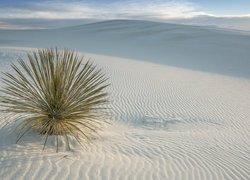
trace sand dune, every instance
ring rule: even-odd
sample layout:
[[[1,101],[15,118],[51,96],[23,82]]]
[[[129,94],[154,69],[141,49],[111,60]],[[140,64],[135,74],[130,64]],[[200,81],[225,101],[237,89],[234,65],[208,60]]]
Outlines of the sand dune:
[[[107,21],[66,28],[41,30],[0,30],[0,46],[33,47],[49,47],[53,46],[66,47],[80,51],[99,54],[127,58],[163,64],[166,65],[222,74],[249,78],[249,58],[250,36],[247,34],[235,31],[204,27],[170,24],[143,21],[125,20],[114,20],[112,21]]]
[[[0,49],[1,71],[7,70],[11,61],[15,63],[18,56],[25,57],[25,52],[32,49],[17,47],[22,44],[28,47],[42,47],[47,40],[49,47],[59,42],[66,47],[82,50],[89,45],[89,49],[85,50],[95,52],[95,54],[83,52],[87,57],[91,57],[98,65],[102,67],[109,77],[112,85],[109,89],[112,103],[112,125],[107,127],[101,132],[102,138],[94,140],[92,144],[84,152],[77,143],[72,142],[75,150],[69,152],[62,143],[59,154],[54,152],[53,145],[53,137],[49,141],[49,146],[43,153],[41,137],[35,134],[27,135],[20,144],[15,144],[15,133],[10,133],[15,125],[11,124],[0,129],[0,177],[7,179],[156,179],[250,179],[250,140],[249,108],[250,104],[250,76],[249,65],[250,53],[246,51],[249,36],[220,30],[186,26],[157,24],[150,26],[148,22],[139,22],[136,26],[134,21],[124,23],[111,21],[57,30],[57,33],[74,31],[75,43],[67,41],[71,38],[55,36],[55,30],[37,31],[18,31],[14,33],[20,41],[12,44],[1,43],[1,46],[14,46]],[[170,52],[172,42],[181,47],[172,52],[172,56],[162,50],[160,44],[165,42],[164,47]],[[222,58],[219,62],[213,59],[216,55],[210,54],[207,48],[217,49],[216,53],[222,51],[218,56]],[[138,56],[134,53],[141,48],[146,55],[154,52],[160,56],[150,56],[146,60],[138,51]],[[188,55],[182,52],[186,50],[190,52],[198,42],[202,43],[201,49],[194,51]],[[14,41],[13,32],[6,31],[6,40]],[[35,34],[45,35],[39,39],[44,42],[37,42]],[[106,38],[111,39],[96,47],[94,46]],[[162,62],[155,60],[159,57],[165,57],[166,61]],[[197,60],[196,52],[205,58]],[[106,53],[101,49],[105,44],[107,42]],[[88,35],[87,42],[80,42]],[[164,41],[171,36],[174,40]],[[223,48],[228,49],[228,53],[223,52]],[[243,55],[236,58],[237,52]],[[135,57],[126,58],[123,54]],[[218,42],[226,43],[221,47]],[[188,45],[195,45],[187,50]],[[0,32],[0,40],[4,37]],[[149,52],[151,41],[153,46]],[[101,55],[109,53],[113,56]],[[131,48],[136,49],[130,53]],[[216,34],[213,39],[211,34]],[[229,54],[233,57],[228,59]],[[115,47],[118,43],[120,47]],[[230,71],[225,71],[230,67]],[[131,37],[134,33],[135,37]]]

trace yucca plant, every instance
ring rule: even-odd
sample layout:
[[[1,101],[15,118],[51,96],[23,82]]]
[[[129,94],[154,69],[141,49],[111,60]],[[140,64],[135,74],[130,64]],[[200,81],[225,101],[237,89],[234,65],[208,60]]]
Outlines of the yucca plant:
[[[105,109],[105,105],[108,101],[108,95],[106,91],[107,83],[107,79],[101,69],[97,69],[92,63],[88,61],[83,65],[84,58],[79,56],[74,52],[65,49],[60,51],[55,48],[37,50],[27,54],[28,58],[27,62],[19,58],[19,65],[11,64],[14,73],[5,72],[2,78],[4,85],[1,91],[3,93],[0,100],[3,111],[15,117],[17,114],[21,122],[18,127],[19,133],[17,139],[17,143],[28,131],[36,131],[44,136],[44,141],[43,150],[45,147],[49,136],[55,136],[58,152],[58,137],[64,137],[69,147],[70,148],[69,136],[73,136],[81,144],[85,141],[89,141],[105,121],[103,117],[103,113]]]

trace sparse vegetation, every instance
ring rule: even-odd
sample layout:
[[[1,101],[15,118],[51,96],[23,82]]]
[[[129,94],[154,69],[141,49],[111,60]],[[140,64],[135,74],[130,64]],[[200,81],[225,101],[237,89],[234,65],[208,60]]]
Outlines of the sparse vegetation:
[[[65,49],[61,51],[54,48],[35,51],[32,53],[28,53],[28,63],[19,58],[19,65],[11,64],[15,73],[5,72],[3,78],[4,86],[2,90],[1,103],[4,112],[8,113],[13,117],[18,115],[21,122],[18,127],[19,133],[17,138],[17,142],[26,134],[32,130],[44,135],[44,143],[43,150],[45,147],[49,136],[55,136],[58,152],[58,137],[64,137],[70,148],[69,136],[74,136],[77,141],[81,144],[85,141],[90,141],[91,136],[95,135],[105,120],[103,120],[104,105],[108,102],[108,95],[106,91],[107,83],[107,79],[101,69],[97,69],[92,63],[88,61],[83,65],[83,57],[79,57],[76,53]]]

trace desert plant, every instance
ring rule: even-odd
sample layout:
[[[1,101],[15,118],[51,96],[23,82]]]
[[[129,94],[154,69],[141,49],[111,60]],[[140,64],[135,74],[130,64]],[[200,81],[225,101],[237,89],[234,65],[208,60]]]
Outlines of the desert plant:
[[[55,136],[58,152],[58,137],[64,137],[69,147],[69,136],[73,136],[81,145],[83,141],[89,141],[101,126],[104,121],[102,116],[107,102],[108,95],[105,91],[107,86],[107,79],[101,69],[97,69],[89,60],[83,65],[83,57],[79,57],[76,53],[65,49],[60,51],[55,48],[37,50],[27,54],[28,58],[28,63],[19,58],[19,67],[12,63],[13,73],[6,72],[2,78],[4,85],[2,89],[2,94],[0,101],[3,111],[10,114],[10,116],[14,116],[18,115],[21,122],[18,127],[19,133],[17,138],[17,142],[27,133],[32,130],[44,135],[44,142],[43,149],[45,148],[49,135]]]

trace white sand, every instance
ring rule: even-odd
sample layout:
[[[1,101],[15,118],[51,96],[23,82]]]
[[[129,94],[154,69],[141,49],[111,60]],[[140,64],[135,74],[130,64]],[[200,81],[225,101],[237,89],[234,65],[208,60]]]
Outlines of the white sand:
[[[94,145],[90,145],[89,149],[83,151],[77,143],[73,144],[75,151],[67,151],[62,144],[59,154],[54,151],[52,138],[48,147],[43,153],[41,136],[32,134],[26,136],[20,144],[15,144],[16,135],[10,132],[13,124],[0,129],[0,175],[1,179],[250,179],[250,109],[250,51],[245,50],[250,47],[250,42],[246,41],[250,36],[239,33],[185,26],[181,26],[182,32],[178,33],[178,29],[172,29],[173,40],[168,44],[163,44],[167,50],[179,45],[180,49],[175,49],[170,56],[162,50],[160,44],[164,42],[164,38],[172,36],[164,28],[161,33],[151,31],[153,35],[139,33],[122,28],[118,37],[117,30],[111,28],[99,34],[101,23],[92,25],[91,34],[96,34],[96,38],[91,39],[88,51],[96,52],[94,54],[84,53],[87,57],[92,57],[97,64],[106,71],[112,85],[109,90],[112,102],[113,124],[101,132],[103,138],[94,140]],[[36,40],[35,32],[23,31],[16,31],[16,38],[29,39],[28,43],[23,41],[13,42],[13,32],[0,33],[0,45],[9,47],[0,49],[0,70],[5,71],[9,69],[10,61],[15,62],[18,55],[23,56],[27,50],[19,47],[43,47],[41,43]],[[110,38],[106,51],[95,49],[96,42],[103,34],[104,38]],[[76,45],[67,41],[67,37],[62,36],[60,42],[66,47],[77,49],[81,42],[76,40]],[[139,50],[147,55],[151,53],[155,54],[159,53],[159,61],[155,60],[158,56],[146,58],[128,50],[132,49]],[[52,44],[53,39],[59,43],[58,37],[54,36],[54,32],[45,32],[49,48]],[[57,30],[61,32],[69,33],[73,28]],[[198,42],[202,43],[199,50],[193,51]],[[209,34],[200,34],[192,33],[193,29]],[[87,46],[87,42],[82,42],[82,51]],[[11,39],[12,44],[2,42],[5,37],[6,42]],[[122,38],[134,35],[135,39]],[[131,59],[119,58],[114,56],[124,57],[126,55]],[[211,33],[216,34],[215,38],[211,38]],[[110,54],[113,56],[98,55],[96,54]],[[214,50],[220,54],[211,54]],[[130,28],[136,29],[135,23]],[[155,43],[150,48],[150,42]],[[96,32],[92,31],[96,25]],[[34,39],[28,37],[33,34]],[[121,47],[114,47],[120,43]],[[196,59],[202,57],[203,52],[204,59]],[[156,65],[152,62],[162,63]],[[125,20],[123,26],[127,26]],[[181,34],[185,32],[185,38]],[[137,47],[140,42],[141,48]],[[112,27],[117,22],[113,22]],[[105,24],[105,29],[109,25]],[[148,25],[146,21],[144,25]],[[82,32],[86,33],[86,29]],[[219,47],[217,43],[221,43]],[[165,57],[166,61],[162,61]]]

